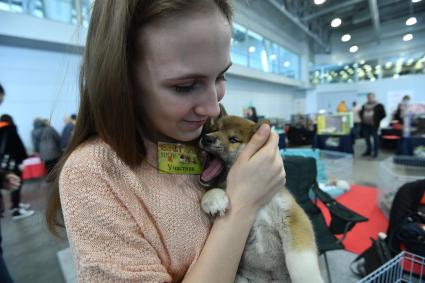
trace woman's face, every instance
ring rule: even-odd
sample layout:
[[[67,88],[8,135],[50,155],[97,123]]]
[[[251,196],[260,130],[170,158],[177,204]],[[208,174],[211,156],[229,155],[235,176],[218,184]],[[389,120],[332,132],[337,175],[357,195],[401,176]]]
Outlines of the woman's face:
[[[139,36],[139,45],[143,50],[142,58],[137,66],[137,75],[142,91],[139,98],[140,106],[158,132],[179,141],[190,141],[196,139],[201,134],[202,128],[208,117],[216,117],[220,112],[218,104],[225,94],[225,83],[224,74],[230,66],[230,50],[231,28],[227,20],[217,9],[214,13],[201,13],[189,16],[174,18],[151,25],[141,30]]]

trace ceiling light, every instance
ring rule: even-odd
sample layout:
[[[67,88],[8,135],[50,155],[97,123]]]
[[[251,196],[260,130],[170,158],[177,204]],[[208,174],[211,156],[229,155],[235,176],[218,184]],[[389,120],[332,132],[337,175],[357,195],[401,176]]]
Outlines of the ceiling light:
[[[410,2],[415,3],[421,2],[421,0],[413,0]]]
[[[358,51],[358,46],[356,45],[354,45],[350,47],[349,50],[351,53],[354,53]]]
[[[283,65],[285,66],[283,67],[289,67],[290,66],[290,62],[289,61],[285,61]]]
[[[342,22],[343,21],[339,18],[336,18],[331,21],[331,26],[335,28],[340,26]]]
[[[409,41],[413,39],[413,35],[409,33],[409,34],[404,35],[403,37],[403,41]]]
[[[323,4],[326,0],[314,0],[314,4],[319,5]]]
[[[270,60],[275,60],[276,59],[276,55],[275,54],[271,54],[273,55],[270,55],[269,59],[270,57]]]
[[[351,39],[351,35],[349,34],[345,34],[341,37],[341,41],[343,42],[347,42]]]
[[[417,21],[416,17],[411,17],[407,19],[405,24],[408,26],[411,26],[416,24],[417,22]]]
[[[253,46],[250,46],[252,47],[248,47],[250,48],[248,49],[250,53],[254,53],[256,50],[257,49]]]

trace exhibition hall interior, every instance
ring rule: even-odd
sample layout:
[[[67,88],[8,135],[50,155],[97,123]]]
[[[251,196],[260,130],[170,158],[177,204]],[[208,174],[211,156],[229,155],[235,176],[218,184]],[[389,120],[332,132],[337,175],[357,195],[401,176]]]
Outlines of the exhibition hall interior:
[[[196,157],[181,156],[168,165],[183,167],[204,155],[205,143],[196,141],[202,135],[208,135],[205,124],[211,120],[185,121],[201,113],[201,96],[209,81],[201,73],[172,87],[173,95],[161,105],[153,98],[149,107],[138,107],[140,101],[127,93],[142,93],[141,88],[133,87],[135,65],[141,60],[163,64],[148,67],[171,73],[197,61],[207,71],[224,62],[218,56],[229,48],[231,66],[212,81],[218,98],[211,102],[217,111],[219,99],[227,114],[251,120],[250,125],[268,123],[273,136],[279,136],[276,154],[283,162],[286,180],[279,183],[283,190],[290,192],[309,220],[315,237],[320,280],[313,282],[425,282],[425,0],[218,0],[176,1],[114,0],[0,0],[0,175],[2,179],[0,233],[0,282],[32,283],[115,282],[191,282],[185,272],[199,270],[211,254],[194,251],[185,267],[176,267],[173,259],[179,258],[177,244],[199,241],[190,210],[177,225],[166,226],[163,217],[178,215],[181,198],[153,201],[148,193],[160,188],[147,185],[183,173],[165,172],[149,163],[149,144],[156,149],[155,140],[173,141],[173,147],[195,146]],[[213,30],[215,22],[207,26],[190,24],[201,19],[190,14],[199,5],[205,19],[213,19],[218,6],[222,9],[230,2],[234,17],[228,17],[230,43],[217,42],[212,55],[208,44],[221,34],[204,34],[200,30]],[[232,196],[229,192],[230,210],[223,216],[209,216],[201,210],[201,197],[207,189],[187,181],[212,173],[213,168],[206,173],[194,170],[185,181],[174,182],[175,190],[194,188],[199,225],[216,225],[217,218],[232,215]],[[245,279],[237,282],[307,282],[299,273],[308,273],[309,260],[296,250],[290,253],[297,263],[280,266],[291,275],[289,281]],[[186,5],[184,11],[159,16],[159,24],[147,22],[145,13],[155,18],[157,11],[141,12],[133,7],[153,5]],[[49,230],[47,208],[55,199],[62,202],[66,227],[56,227],[56,235]],[[176,123],[176,129],[198,129],[196,137],[184,140],[168,134]],[[271,172],[276,165],[269,162],[252,171],[253,184]],[[147,58],[150,53],[174,49],[188,57]],[[149,36],[176,44],[172,47],[160,45],[153,51],[149,49]],[[135,14],[122,30],[119,18],[124,13],[120,5],[127,5],[126,12]],[[151,118],[153,127],[146,126],[139,113],[152,113],[161,119]],[[131,199],[136,184],[145,184],[136,204]],[[90,153],[85,146],[94,140],[104,145]],[[154,264],[146,254],[155,253],[155,262],[161,269],[148,271]],[[196,33],[204,49],[190,46]],[[133,55],[133,48],[147,49],[146,56]],[[161,131],[158,135],[129,134],[154,131],[156,124]],[[127,152],[145,140],[144,151]],[[284,239],[279,232],[272,238],[287,243],[298,239]],[[148,37],[135,43],[129,38],[133,34]],[[108,218],[109,213],[127,210],[128,214]],[[241,141],[232,135],[227,142],[232,146]],[[184,38],[166,31],[180,28]],[[133,24],[149,26],[138,34]],[[275,253],[289,259],[286,247]],[[100,157],[107,164],[91,167]],[[93,90],[101,96],[102,91],[113,98],[95,97]],[[85,202],[87,191],[97,197]],[[107,195],[114,199],[114,204],[101,199]],[[12,184],[15,176],[20,177],[21,185]],[[186,226],[185,235],[179,234],[180,225]],[[126,53],[114,54],[119,45]],[[213,242],[213,234],[201,239]],[[265,241],[269,234],[253,240]],[[103,38],[108,31],[116,37]],[[185,24],[170,27],[172,21]],[[163,153],[158,144],[158,160]],[[246,242],[252,240],[253,229]],[[172,153],[164,162],[171,162]],[[112,188],[119,183],[120,190]]]

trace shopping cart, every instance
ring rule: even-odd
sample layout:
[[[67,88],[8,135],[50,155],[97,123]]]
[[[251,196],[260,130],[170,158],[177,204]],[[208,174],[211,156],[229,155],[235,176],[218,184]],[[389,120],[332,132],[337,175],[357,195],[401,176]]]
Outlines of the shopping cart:
[[[404,251],[370,274],[357,283],[392,283],[397,282],[420,283],[425,283],[425,258],[409,252]]]

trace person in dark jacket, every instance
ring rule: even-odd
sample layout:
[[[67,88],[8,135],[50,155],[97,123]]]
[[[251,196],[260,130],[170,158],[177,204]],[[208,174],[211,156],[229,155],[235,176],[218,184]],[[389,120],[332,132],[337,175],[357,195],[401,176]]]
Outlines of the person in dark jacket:
[[[44,119],[37,118],[34,122],[34,128],[32,132],[32,139],[35,153],[36,152],[39,154],[41,159],[45,162],[46,168],[49,174],[59,160],[62,154],[61,143],[60,145],[61,139],[59,133],[50,125],[48,120]]]
[[[380,126],[380,122],[386,117],[385,107],[380,103],[376,101],[374,93],[368,93],[367,98],[367,102],[363,106],[360,115],[362,122],[363,131],[366,142],[367,149],[363,154],[363,156],[368,156],[372,155],[375,159],[378,155],[379,148],[378,135],[378,131]],[[370,139],[372,136],[373,142],[373,149],[372,147]]]
[[[0,169],[8,172],[12,172],[18,176],[21,177],[22,172],[20,166],[27,157],[27,153],[22,141],[18,133],[17,128],[11,116],[7,114],[5,114],[0,117]],[[11,205],[12,219],[15,220],[25,218],[34,214],[34,211],[28,209],[30,205],[25,203],[21,203],[21,187],[11,193],[11,197],[12,207]]]
[[[72,136],[77,117],[76,114],[73,114],[68,117],[65,118],[65,125],[62,131],[61,138],[61,146],[62,150],[65,150]]]

